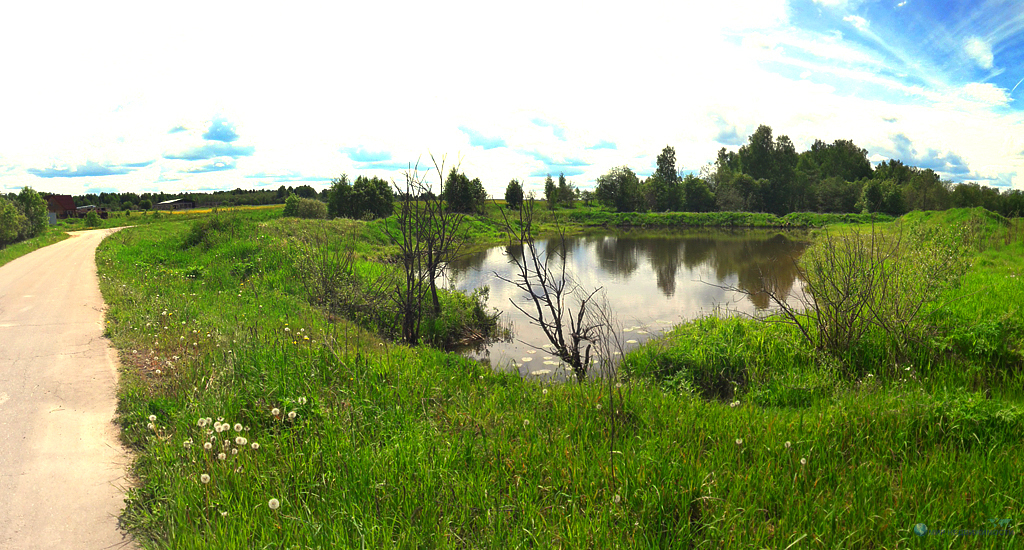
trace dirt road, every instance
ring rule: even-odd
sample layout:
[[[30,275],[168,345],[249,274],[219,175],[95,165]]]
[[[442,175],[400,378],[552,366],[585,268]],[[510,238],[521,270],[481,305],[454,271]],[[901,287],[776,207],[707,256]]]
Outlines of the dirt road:
[[[127,455],[119,443],[116,426],[111,423],[116,408],[117,357],[102,334],[104,305],[98,286],[94,256],[97,245],[111,230],[74,232],[71,238],[31,253],[0,267],[0,549],[89,549],[135,547],[118,528],[118,516],[123,507]]]

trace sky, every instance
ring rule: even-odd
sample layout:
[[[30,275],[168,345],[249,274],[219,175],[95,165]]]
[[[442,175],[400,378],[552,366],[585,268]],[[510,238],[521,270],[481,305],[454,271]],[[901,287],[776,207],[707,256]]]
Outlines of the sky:
[[[15,192],[24,186],[51,193],[192,191],[308,185],[322,190],[339,174],[377,176],[403,183],[403,171],[416,166],[436,183],[432,156],[482,181],[489,194],[500,197],[513,177],[538,192],[547,173],[588,189],[609,168],[626,165],[642,176],[653,173],[658,153],[667,145],[675,148],[679,170],[697,172],[723,147],[735,151],[761,123],[790,138],[801,151],[816,140],[853,139],[876,163],[890,158],[937,171],[945,179],[1024,190],[1024,11],[1018,1],[851,0],[762,0],[590,2],[553,0],[506,3],[438,1],[432,2],[98,2],[8,2],[0,10],[0,48],[4,78],[0,87],[0,192]]]

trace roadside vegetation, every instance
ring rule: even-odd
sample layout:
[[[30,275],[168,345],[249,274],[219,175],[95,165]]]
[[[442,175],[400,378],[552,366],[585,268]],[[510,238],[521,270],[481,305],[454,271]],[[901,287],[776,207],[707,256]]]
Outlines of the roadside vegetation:
[[[1024,284],[1024,224],[974,210],[910,214],[893,223],[830,225],[829,235],[892,233],[897,226],[928,228],[972,223],[964,270],[955,282],[935,287],[904,347],[894,347],[874,324],[848,352],[811,345],[794,322],[711,317],[688,323],[625,357],[621,376],[552,384],[497,372],[442,349],[447,343],[494,327],[476,298],[440,289],[441,317],[433,317],[420,346],[402,344],[401,311],[380,275],[397,268],[394,217],[374,220],[282,218],[280,208],[189,216],[167,216],[121,231],[101,244],[96,257],[108,310],[108,333],[123,360],[118,418],[124,440],[137,454],[124,523],[151,548],[370,548],[871,547],[1012,546],[1020,537],[1024,423],[1022,359]],[[774,226],[781,218],[742,214],[618,214],[579,204],[570,210],[537,208],[534,222],[538,234],[604,227],[734,219],[738,227]],[[501,243],[505,237],[498,205],[487,203],[482,215],[467,214],[465,228],[472,244]],[[1004,529],[1000,536],[921,538],[912,530],[919,522],[936,529]],[[792,226],[871,221],[866,218],[792,214]]]

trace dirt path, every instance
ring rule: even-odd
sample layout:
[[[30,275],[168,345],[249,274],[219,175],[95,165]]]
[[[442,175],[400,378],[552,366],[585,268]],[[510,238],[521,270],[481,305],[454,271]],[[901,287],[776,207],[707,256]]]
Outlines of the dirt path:
[[[118,528],[118,517],[123,507],[127,454],[118,442],[117,427],[111,422],[116,408],[117,355],[102,335],[104,303],[99,291],[94,255],[97,245],[111,230],[73,232],[71,238],[41,249],[0,267],[0,549],[71,549],[130,548],[136,546]]]

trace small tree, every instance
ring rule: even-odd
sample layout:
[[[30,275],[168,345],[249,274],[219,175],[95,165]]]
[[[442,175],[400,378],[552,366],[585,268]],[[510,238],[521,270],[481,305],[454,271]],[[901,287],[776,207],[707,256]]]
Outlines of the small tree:
[[[547,174],[544,185],[545,200],[547,201],[548,209],[553,210],[558,201],[558,189],[555,184],[555,183],[550,174]]]
[[[21,238],[31,238],[42,234],[48,229],[48,223],[47,202],[35,191],[27,186],[22,188],[18,196],[18,201],[20,204],[26,220],[26,226]]]
[[[640,181],[634,172],[626,166],[611,169],[607,174],[598,177],[595,193],[595,199],[615,208],[618,212],[630,212],[643,210],[643,198]]]
[[[330,218],[343,217],[352,217],[352,187],[349,182],[347,174],[341,174],[339,177],[332,179],[328,197],[328,215]]]
[[[513,179],[509,183],[506,189],[505,198],[507,208],[512,209],[518,209],[522,206],[524,194],[521,183],[517,180]]]
[[[147,211],[152,208],[152,201],[148,199],[144,199],[140,201],[139,206],[143,210]]]
[[[299,198],[296,194],[292,194],[288,196],[285,202],[285,206],[283,216],[288,217],[293,217],[298,215],[298,210]]]

